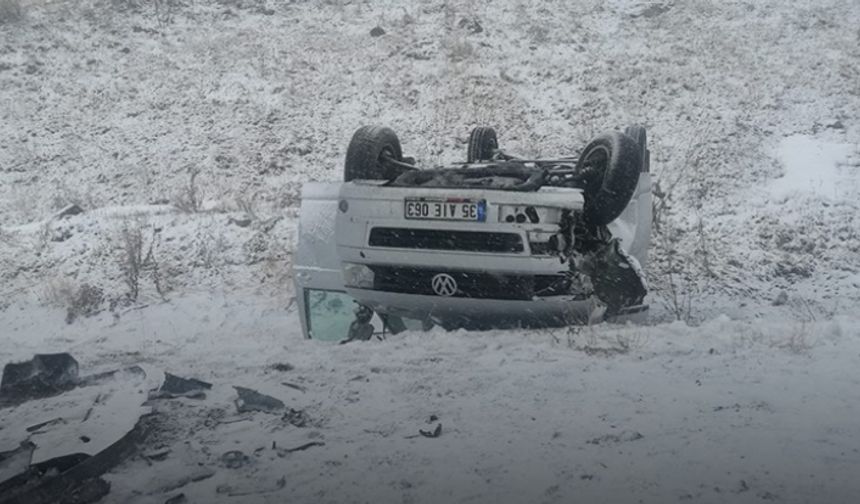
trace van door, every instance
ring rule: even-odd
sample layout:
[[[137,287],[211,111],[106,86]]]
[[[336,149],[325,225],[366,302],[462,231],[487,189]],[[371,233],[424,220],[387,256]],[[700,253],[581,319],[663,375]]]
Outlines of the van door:
[[[337,255],[335,236],[335,220],[341,183],[311,183],[303,184],[297,248],[293,268],[293,276],[302,329],[306,338],[335,341],[344,340],[354,316],[355,302],[345,293],[340,261]]]

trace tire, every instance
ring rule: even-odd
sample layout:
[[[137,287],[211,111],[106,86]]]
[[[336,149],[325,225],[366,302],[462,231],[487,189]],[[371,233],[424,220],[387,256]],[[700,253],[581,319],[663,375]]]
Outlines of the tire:
[[[625,134],[618,132],[611,132],[596,137],[585,147],[578,161],[578,167],[594,172],[584,190],[585,201],[584,216],[586,223],[595,226],[605,226],[620,216],[630,201],[636,189],[642,164],[641,149],[637,141]]]
[[[650,172],[650,152],[647,145],[647,135],[645,127],[640,125],[631,125],[626,128],[625,129],[624,133],[637,141],[641,149],[640,151],[642,160],[641,172]]]
[[[349,181],[357,179],[387,179],[392,177],[391,171],[383,160],[384,154],[401,162],[403,158],[400,142],[393,130],[387,127],[375,126],[364,126],[355,131],[348,147],[344,168],[344,181]]]
[[[491,159],[498,148],[498,142],[496,133],[494,129],[489,127],[475,127],[470,134],[467,152],[467,162],[472,163],[482,160],[487,160]]]

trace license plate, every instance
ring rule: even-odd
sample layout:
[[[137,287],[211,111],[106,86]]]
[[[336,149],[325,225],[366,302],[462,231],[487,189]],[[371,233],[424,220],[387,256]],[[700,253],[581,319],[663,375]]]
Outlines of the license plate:
[[[472,200],[452,198],[444,199],[410,198],[406,198],[405,203],[404,215],[406,219],[436,220],[469,221],[484,222],[486,218],[486,200]]]

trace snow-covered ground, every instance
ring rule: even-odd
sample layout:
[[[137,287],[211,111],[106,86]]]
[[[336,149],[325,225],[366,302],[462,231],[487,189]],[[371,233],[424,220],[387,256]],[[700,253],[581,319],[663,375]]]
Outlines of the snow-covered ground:
[[[155,442],[172,448],[161,463],[136,458],[112,473],[109,502],[161,502],[181,490],[193,502],[674,502],[851,502],[858,493],[860,391],[860,146],[860,4],[852,0],[735,2],[679,1],[488,2],[475,0],[412,2],[216,0],[188,2],[77,1],[24,2],[24,18],[0,24],[0,364],[47,351],[71,351],[87,370],[141,363],[216,384],[206,400],[159,401],[166,427]],[[551,331],[405,334],[365,345],[331,346],[301,339],[289,275],[302,181],[338,179],[348,137],[362,123],[386,123],[399,133],[406,152],[429,164],[463,159],[467,132],[477,124],[494,125],[505,148],[523,154],[572,153],[596,132],[636,122],[649,128],[655,186],[655,229],[648,271],[653,324],[645,327],[597,327]],[[236,415],[233,385],[255,388],[307,413],[307,427],[297,428],[274,414]],[[216,474],[169,493],[159,489],[201,467]],[[241,469],[224,468],[220,456],[239,449],[251,458]],[[135,250],[140,252],[137,301],[126,302]],[[439,438],[409,437],[442,423]],[[290,454],[284,449],[313,441],[326,444]],[[71,203],[85,212],[56,218]]]
[[[64,348],[83,358],[82,367],[94,371],[141,363],[188,376],[202,377],[216,384],[205,400],[155,401],[165,426],[149,450],[172,449],[163,463],[136,458],[107,476],[113,485],[108,502],[160,502],[181,491],[193,502],[234,502],[228,494],[250,492],[240,502],[793,502],[852,502],[860,488],[855,476],[860,459],[857,407],[860,402],[860,319],[848,317],[805,323],[790,321],[734,321],[722,316],[692,328],[681,322],[645,327],[597,327],[531,332],[446,333],[406,334],[362,345],[325,345],[302,339],[296,316],[268,297],[197,294],[124,314],[118,322],[106,314],[67,325],[51,310],[35,312],[6,310],[5,323],[19,329],[8,339],[19,342],[9,357],[22,359],[47,348]],[[302,412],[305,426],[296,427],[280,414],[237,415],[233,386],[251,387],[285,401],[287,407]],[[241,468],[226,468],[221,456],[236,449],[249,457]],[[164,491],[191,475],[215,473],[211,477],[174,491]],[[311,442],[325,443],[294,453],[278,452]],[[439,438],[420,437],[419,430],[431,431],[441,423]]]

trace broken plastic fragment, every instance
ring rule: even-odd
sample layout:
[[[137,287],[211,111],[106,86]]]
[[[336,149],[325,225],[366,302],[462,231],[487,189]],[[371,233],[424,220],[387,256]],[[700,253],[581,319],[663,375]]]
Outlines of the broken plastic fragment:
[[[255,411],[260,411],[270,413],[275,413],[286,408],[283,402],[275,398],[244,387],[234,386],[238,394],[238,398],[235,402],[239,413]]]

